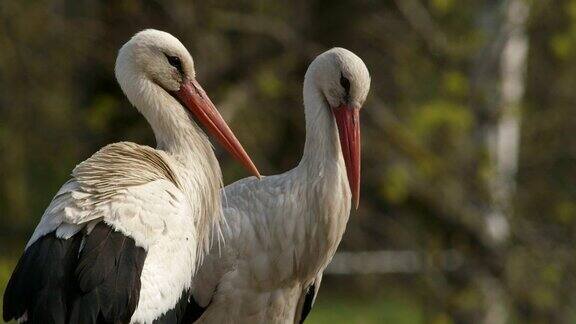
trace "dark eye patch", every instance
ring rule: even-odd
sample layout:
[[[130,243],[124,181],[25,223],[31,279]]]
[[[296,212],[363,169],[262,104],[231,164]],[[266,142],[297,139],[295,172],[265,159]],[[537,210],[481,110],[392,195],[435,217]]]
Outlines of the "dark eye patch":
[[[179,57],[175,56],[171,56],[167,54],[165,54],[169,64],[176,68],[181,74],[184,74],[183,71],[182,63]]]
[[[350,82],[346,77],[345,78],[341,72],[340,84],[344,89],[347,95],[348,93],[349,95],[350,87]]]

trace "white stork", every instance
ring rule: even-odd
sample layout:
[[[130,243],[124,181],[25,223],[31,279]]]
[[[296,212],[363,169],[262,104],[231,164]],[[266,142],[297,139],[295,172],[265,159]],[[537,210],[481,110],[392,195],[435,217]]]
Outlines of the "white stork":
[[[192,277],[201,255],[207,250],[213,228],[218,228],[221,211],[219,193],[222,184],[221,171],[210,142],[195,121],[193,116],[210,131],[236,159],[258,177],[257,170],[196,79],[192,57],[178,39],[167,33],[155,30],[146,30],[136,34],[120,49],[115,66],[116,78],[129,100],[151,124],[157,143],[157,149],[127,142],[108,145],[80,164],[73,170],[71,179],[62,186],[43,215],[12,275],[4,295],[3,320],[17,319],[22,322],[39,323],[174,323],[179,321],[187,301]]]
[[[303,156],[297,167],[283,174],[265,177],[259,181],[253,177],[243,179],[228,186],[223,190],[224,226],[224,244],[220,251],[215,245],[193,279],[193,298],[189,307],[194,311],[199,323],[302,323],[309,312],[319,288],[323,272],[335,253],[346,227],[352,202],[357,208],[359,202],[360,166],[360,134],[359,113],[369,91],[370,77],[366,66],[358,56],[343,48],[334,48],[320,55],[312,62],[305,75],[303,92],[306,123],[306,138]]]

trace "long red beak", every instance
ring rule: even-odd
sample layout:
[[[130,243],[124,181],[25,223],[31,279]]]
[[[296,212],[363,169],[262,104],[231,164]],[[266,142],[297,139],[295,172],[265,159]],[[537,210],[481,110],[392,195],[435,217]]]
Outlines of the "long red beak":
[[[361,163],[360,159],[361,153],[361,139],[360,132],[359,107],[354,107],[346,105],[342,105],[332,109],[337,124],[342,152],[345,163],[350,188],[354,205],[356,209],[358,208],[360,195],[360,185]]]
[[[185,80],[182,84],[176,95],[187,109],[189,109],[192,113],[209,132],[212,133],[224,148],[228,151],[250,172],[259,178],[261,177],[259,172],[242,146],[235,136],[219,113],[216,108],[200,85],[196,80]]]

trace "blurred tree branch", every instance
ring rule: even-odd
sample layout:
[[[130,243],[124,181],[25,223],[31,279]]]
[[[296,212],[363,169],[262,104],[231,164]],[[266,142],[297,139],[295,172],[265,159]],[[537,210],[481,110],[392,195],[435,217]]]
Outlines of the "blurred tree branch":
[[[394,0],[399,9],[406,19],[425,41],[432,53],[446,54],[449,50],[449,44],[446,35],[435,22],[425,7],[417,0]]]

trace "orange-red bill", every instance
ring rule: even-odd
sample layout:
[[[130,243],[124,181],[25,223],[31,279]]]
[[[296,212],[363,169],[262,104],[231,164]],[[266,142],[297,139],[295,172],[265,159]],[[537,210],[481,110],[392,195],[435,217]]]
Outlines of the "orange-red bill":
[[[195,80],[185,80],[182,84],[176,95],[184,105],[210,133],[212,133],[224,148],[228,151],[250,172],[254,175],[260,178],[260,174],[256,167],[242,146],[224,120],[199,83]]]
[[[346,105],[342,105],[332,109],[337,124],[342,152],[346,168],[350,188],[354,205],[356,209],[358,208],[360,195],[361,153],[361,142],[360,129],[359,108]]]

